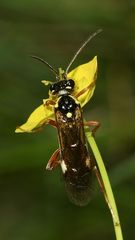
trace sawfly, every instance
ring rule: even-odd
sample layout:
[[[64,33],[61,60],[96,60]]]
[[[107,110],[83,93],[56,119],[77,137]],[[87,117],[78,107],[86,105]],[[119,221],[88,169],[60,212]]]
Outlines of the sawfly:
[[[119,218],[115,201],[109,180],[102,158],[94,140],[93,136],[100,125],[99,122],[91,121],[86,122],[83,118],[82,110],[83,106],[89,102],[94,92],[96,80],[97,64],[97,58],[96,56],[88,62],[80,65],[68,73],[69,69],[76,58],[81,51],[92,38],[102,31],[101,28],[94,33],[85,41],[74,55],[65,71],[60,68],[56,70],[47,62],[43,59],[33,55],[30,56],[36,59],[47,65],[56,77],[56,82],[53,82],[44,80],[41,82],[46,85],[50,84],[48,98],[43,99],[43,103],[32,112],[25,123],[17,127],[15,131],[17,133],[28,132],[26,133],[36,132],[42,129],[47,123],[57,128],[59,147],[52,155],[47,164],[46,169],[50,170],[54,169],[57,165],[61,166],[62,173],[69,198],[73,203],[79,206],[84,206],[89,203],[92,193],[92,176],[94,171],[101,189],[103,193],[112,217],[115,230],[116,239],[122,239],[122,233]],[[92,151],[89,151],[87,143],[88,141]],[[88,128],[92,126],[91,132]]]
[[[82,91],[78,93],[76,97],[72,95],[75,85],[74,79],[68,79],[67,76],[68,71],[74,61],[80,52],[89,41],[102,30],[100,29],[91,35],[82,45],[75,54],[67,67],[66,71],[56,71],[49,63],[42,59],[36,56],[30,56],[46,64],[55,75],[57,80],[57,81],[51,84],[49,89],[52,95],[58,98],[56,101],[48,100],[47,105],[53,105],[54,107],[55,121],[50,120],[50,124],[57,128],[58,134],[59,147],[54,153],[50,159],[46,167],[47,170],[51,170],[60,163],[64,178],[65,184],[69,198],[74,203],[81,206],[86,205],[89,201],[91,197],[91,181],[93,169],[95,168],[95,164],[90,155],[87,144],[84,129],[84,125],[90,126],[94,126],[93,133],[99,127],[99,123],[94,121],[85,122],[83,121],[82,110],[79,102],[77,98],[87,90],[92,87],[91,84],[86,88]]]

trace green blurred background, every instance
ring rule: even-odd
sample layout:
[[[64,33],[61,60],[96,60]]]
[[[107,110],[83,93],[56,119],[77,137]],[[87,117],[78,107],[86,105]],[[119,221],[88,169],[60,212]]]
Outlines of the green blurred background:
[[[0,5],[0,108],[1,116],[0,151],[0,240],[41,240],[72,239],[76,240],[91,239],[115,239],[111,217],[103,197],[96,183],[92,200],[88,206],[81,208],[72,205],[67,198],[59,167],[51,173],[43,170],[49,158],[58,145],[56,130],[47,125],[43,132],[32,134],[14,134],[15,127],[23,123],[31,112],[42,103],[42,99],[47,97],[47,89],[39,82],[44,79],[55,80],[51,72],[41,63],[30,58],[28,54],[35,54],[42,57],[55,67],[66,67],[74,53],[89,34],[103,27],[103,32],[90,42],[78,57],[72,67],[73,68],[88,61],[98,54],[99,67],[96,91],[90,102],[84,109],[84,114],[87,120],[99,120],[102,126],[95,136],[100,149],[111,180],[118,207],[125,240],[134,238],[135,193],[134,189],[135,159],[134,147],[135,137],[135,126],[134,122],[135,112],[135,85],[134,81],[135,77],[135,0],[123,0],[119,1],[109,0],[97,1],[99,0],[83,1],[79,0],[33,1],[1,0]]]

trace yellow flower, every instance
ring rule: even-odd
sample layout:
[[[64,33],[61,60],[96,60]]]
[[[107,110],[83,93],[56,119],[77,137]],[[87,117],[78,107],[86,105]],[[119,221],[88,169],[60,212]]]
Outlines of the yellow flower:
[[[81,65],[77,67],[69,73],[67,74],[67,78],[69,79],[73,79],[75,83],[75,87],[73,93],[72,91],[72,96],[74,96],[80,103],[81,107],[82,107],[89,101],[93,94],[95,87],[97,68],[97,57],[94,57],[92,60],[87,63]],[[28,133],[37,131],[44,126],[44,125],[49,123],[49,120],[55,120],[54,111],[54,106],[50,104],[46,104],[48,100],[50,101],[52,100],[56,102],[57,99],[52,96],[50,92],[49,93],[49,98],[43,100],[43,104],[36,108],[29,117],[27,121],[22,125],[16,128],[15,132],[18,133],[24,132],[28,132]]]

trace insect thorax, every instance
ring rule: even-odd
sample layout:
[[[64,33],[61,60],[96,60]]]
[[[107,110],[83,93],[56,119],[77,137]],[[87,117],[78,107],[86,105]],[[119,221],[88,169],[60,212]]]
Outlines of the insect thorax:
[[[59,98],[58,102],[58,106],[57,109],[63,114],[68,116],[66,117],[70,117],[68,118],[72,117],[72,115],[75,111],[75,110],[78,105],[75,100],[76,99],[73,99],[70,95],[66,94],[68,95],[64,95]]]

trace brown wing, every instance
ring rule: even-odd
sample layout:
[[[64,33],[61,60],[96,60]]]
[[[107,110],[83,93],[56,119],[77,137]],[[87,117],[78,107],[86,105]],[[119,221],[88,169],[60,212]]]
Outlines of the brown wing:
[[[91,194],[91,190],[90,186],[91,182],[91,162],[89,154],[86,143],[84,130],[83,123],[82,113],[80,105],[77,105],[74,112],[72,113],[72,117],[68,117],[62,113],[56,108],[55,111],[59,142],[60,145],[61,165],[64,175],[67,190],[71,201],[78,205],[86,205],[89,201],[89,200]]]
[[[61,151],[61,158],[64,159],[65,163],[67,167],[79,169],[86,165],[86,161],[89,156],[86,145],[83,123],[82,114],[80,106],[78,105],[73,113],[71,118],[69,118],[58,110],[56,109],[55,114],[56,112],[56,121],[58,132],[59,140]]]

